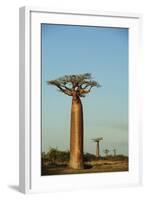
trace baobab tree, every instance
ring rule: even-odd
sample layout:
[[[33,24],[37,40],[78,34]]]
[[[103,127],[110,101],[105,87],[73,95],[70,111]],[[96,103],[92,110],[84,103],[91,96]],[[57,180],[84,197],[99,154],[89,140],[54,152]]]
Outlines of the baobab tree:
[[[100,156],[100,151],[99,142],[104,139],[101,137],[100,138],[92,139],[95,143],[96,141],[96,157],[99,158]]]
[[[82,169],[83,167],[83,110],[82,105],[81,98],[84,97],[92,91],[90,90],[94,87],[100,87],[100,84],[96,81],[92,80],[91,74],[87,73],[86,74],[72,75],[66,75],[62,77],[55,80],[51,80],[47,82],[49,85],[53,85],[57,87],[62,93],[72,97],[71,117],[70,134],[70,160],[69,164],[71,168],[78,169]]]
[[[111,152],[107,149],[104,150],[105,156],[108,156],[108,153]]]
[[[113,155],[116,156],[116,149],[113,149]]]

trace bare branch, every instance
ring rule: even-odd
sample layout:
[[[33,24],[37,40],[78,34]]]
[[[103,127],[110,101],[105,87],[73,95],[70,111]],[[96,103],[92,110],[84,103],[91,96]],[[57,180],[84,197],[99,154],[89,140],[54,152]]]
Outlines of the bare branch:
[[[61,85],[58,80],[53,80],[46,82],[50,85],[54,85],[59,88],[60,91],[70,96],[71,96],[71,94],[70,89],[65,86],[61,86]],[[65,87],[65,89],[64,89],[61,87]]]
[[[67,90],[71,91],[73,90],[65,85],[62,85],[61,83],[61,87],[65,88]]]

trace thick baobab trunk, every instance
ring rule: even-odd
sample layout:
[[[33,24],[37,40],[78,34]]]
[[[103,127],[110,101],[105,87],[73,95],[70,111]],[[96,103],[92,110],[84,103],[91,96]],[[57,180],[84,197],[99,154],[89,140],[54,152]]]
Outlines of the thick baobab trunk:
[[[100,155],[99,152],[99,142],[97,142],[96,151],[96,156],[98,159]]]
[[[76,169],[82,169],[83,167],[83,113],[82,104],[80,99],[79,97],[76,99],[72,99],[71,119],[70,142],[70,167]]]

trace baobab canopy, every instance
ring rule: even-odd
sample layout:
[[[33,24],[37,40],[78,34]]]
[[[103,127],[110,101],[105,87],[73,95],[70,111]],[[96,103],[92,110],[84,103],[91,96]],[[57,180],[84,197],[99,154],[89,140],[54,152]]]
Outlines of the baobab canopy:
[[[92,87],[100,87],[101,85],[96,81],[92,80],[92,77],[90,73],[84,73],[86,74],[70,75],[66,75],[57,79],[48,81],[47,83],[54,86],[58,87],[59,91],[65,93],[66,95],[73,96],[73,95],[75,92],[78,97],[83,97],[90,92]]]
[[[103,140],[103,137],[98,137],[100,138],[91,139],[95,142],[100,142],[98,141]]]

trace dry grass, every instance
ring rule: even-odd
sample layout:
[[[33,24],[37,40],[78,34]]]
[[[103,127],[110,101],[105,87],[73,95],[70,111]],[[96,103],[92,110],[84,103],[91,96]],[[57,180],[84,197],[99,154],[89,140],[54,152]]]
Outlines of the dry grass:
[[[52,167],[47,164],[42,168],[42,175],[54,175],[69,174],[73,174],[88,173],[111,172],[128,171],[128,160],[111,160],[107,159],[109,160],[99,160],[95,161],[87,162],[84,163],[84,169],[77,170],[69,168],[67,163],[61,164],[57,164],[53,166]]]

